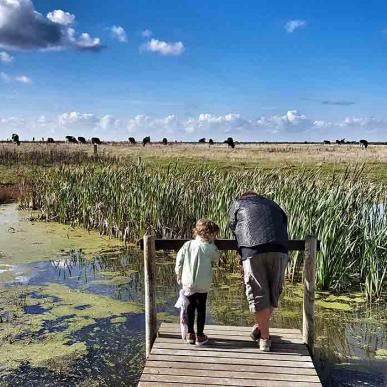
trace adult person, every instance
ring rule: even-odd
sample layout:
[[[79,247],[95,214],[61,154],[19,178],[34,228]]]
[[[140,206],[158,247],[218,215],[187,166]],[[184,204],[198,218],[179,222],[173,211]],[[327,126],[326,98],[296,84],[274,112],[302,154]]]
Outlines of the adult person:
[[[287,215],[277,203],[254,192],[244,192],[231,206],[229,212],[229,225],[236,238],[243,266],[247,300],[249,304],[250,311],[254,313],[256,322],[252,330],[251,336],[253,340],[259,341],[259,346],[262,351],[270,351],[269,321],[274,308],[278,307],[278,301],[282,290],[286,266],[289,260],[288,253]]]

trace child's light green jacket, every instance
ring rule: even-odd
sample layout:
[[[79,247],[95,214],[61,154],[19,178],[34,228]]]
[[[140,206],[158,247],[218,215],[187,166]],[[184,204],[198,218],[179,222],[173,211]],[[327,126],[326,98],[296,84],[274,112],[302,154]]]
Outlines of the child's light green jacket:
[[[190,293],[199,292],[208,292],[212,281],[212,263],[218,260],[219,256],[219,252],[214,243],[206,241],[197,236],[196,238],[185,243],[179,251],[176,258],[176,264],[175,271],[177,276],[181,278],[183,289],[189,291]]]

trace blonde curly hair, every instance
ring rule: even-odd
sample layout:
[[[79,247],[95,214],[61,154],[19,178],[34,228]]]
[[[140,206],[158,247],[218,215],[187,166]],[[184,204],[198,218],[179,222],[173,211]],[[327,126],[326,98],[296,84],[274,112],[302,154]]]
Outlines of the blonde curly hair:
[[[193,230],[193,235],[194,237],[199,236],[204,239],[206,240],[210,240],[211,238],[215,238],[219,231],[220,230],[218,225],[214,222],[208,219],[204,219],[202,218],[197,221],[195,226]]]

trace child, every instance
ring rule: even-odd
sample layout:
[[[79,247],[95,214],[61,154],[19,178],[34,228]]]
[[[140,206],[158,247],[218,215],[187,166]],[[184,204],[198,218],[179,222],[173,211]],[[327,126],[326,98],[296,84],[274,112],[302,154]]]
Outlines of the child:
[[[190,344],[203,345],[208,341],[208,337],[204,333],[204,329],[206,313],[206,302],[212,279],[212,263],[219,259],[219,253],[214,241],[219,231],[219,226],[210,220],[206,219],[199,219],[193,231],[194,239],[189,241],[184,244],[177,254],[175,271],[177,276],[177,282],[182,285],[185,294],[189,301],[187,312],[188,335],[186,337],[186,341]],[[197,335],[196,337],[194,329],[195,310],[197,310]]]

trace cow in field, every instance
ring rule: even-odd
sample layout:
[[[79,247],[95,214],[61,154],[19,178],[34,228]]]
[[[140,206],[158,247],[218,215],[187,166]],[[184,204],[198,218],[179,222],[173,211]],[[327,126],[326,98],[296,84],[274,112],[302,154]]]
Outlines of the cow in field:
[[[201,138],[201,140],[200,138],[198,142],[201,143],[205,143],[206,141],[206,139],[205,138]]]
[[[345,137],[344,139],[338,140],[336,140],[336,144],[341,145],[341,144],[345,144]]]
[[[18,134],[12,134],[12,141],[18,145],[18,146],[20,145],[20,141],[19,136]]]
[[[72,143],[76,144],[78,143],[77,139],[73,136],[69,136],[69,135],[65,137],[67,143]]]
[[[136,141],[134,137],[129,137],[128,140],[130,144],[135,145],[136,143]]]
[[[86,144],[87,143],[85,138],[83,137],[79,137],[77,138],[79,143],[84,144]]]
[[[328,145],[332,144],[331,143],[329,140],[325,140],[324,139],[323,144]]]
[[[367,140],[362,139],[362,140],[359,141],[359,143],[361,147],[366,149],[367,148],[369,144]]]
[[[214,145],[214,143],[213,139],[209,139],[209,145]]]
[[[223,142],[228,144],[228,147],[231,147],[233,149],[235,148],[235,144],[234,141],[232,137],[228,137],[227,140],[226,140]]]
[[[151,142],[150,136],[147,136],[143,138],[142,143],[144,147],[146,144],[150,144]]]
[[[54,139],[52,138],[47,138],[47,143],[55,143]]]
[[[102,142],[101,141],[98,137],[92,137],[91,139],[91,143],[94,145],[101,145]]]
[[[168,145],[168,141],[167,138],[163,138],[162,143],[164,145]]]

